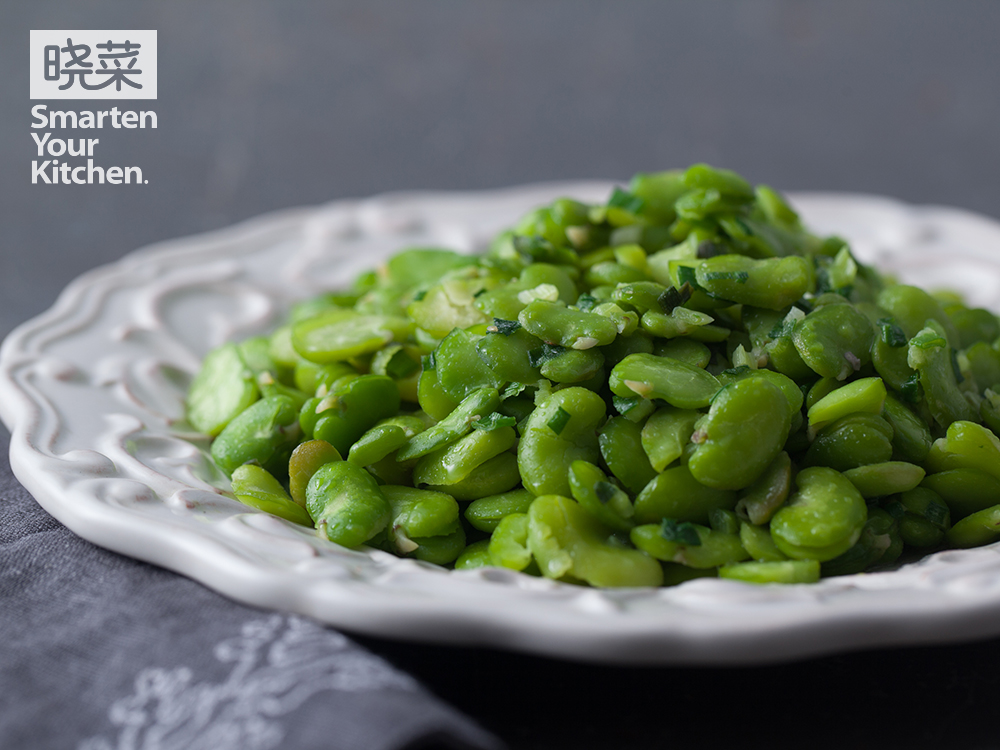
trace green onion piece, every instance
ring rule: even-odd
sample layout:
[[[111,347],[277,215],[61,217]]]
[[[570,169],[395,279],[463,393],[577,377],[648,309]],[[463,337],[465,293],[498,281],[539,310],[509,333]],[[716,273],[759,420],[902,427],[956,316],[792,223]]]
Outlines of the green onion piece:
[[[680,288],[670,287],[659,296],[657,301],[665,314],[670,314],[676,307],[681,306],[689,300],[693,292],[693,289],[690,283],[684,283]]]
[[[883,340],[888,346],[895,348],[905,346],[908,342],[904,332],[899,326],[895,324],[891,318],[881,318],[876,321],[876,325],[880,328],[880,332]]]
[[[498,318],[494,318],[494,322],[492,327],[498,333],[508,336],[521,328],[521,324],[515,320],[507,320]]]
[[[515,235],[512,239],[515,250],[519,253],[532,259],[540,260],[550,256],[554,248],[551,242],[541,237],[533,236]]]
[[[924,509],[922,515],[929,521],[940,528],[944,528],[949,515],[948,510],[944,507],[935,502],[930,502]]]
[[[892,501],[883,506],[884,510],[889,513],[889,515],[896,519],[900,519],[905,515],[906,511],[905,507],[898,501]]]
[[[511,382],[500,394],[501,401],[504,401],[510,398],[517,396],[527,388],[527,384],[516,382]]]
[[[515,425],[517,421],[515,417],[502,415],[496,412],[494,412],[478,420],[473,421],[471,425],[473,429],[488,432],[504,427],[511,427]]]
[[[744,285],[749,280],[749,273],[745,271],[715,271],[713,272],[706,272],[704,275],[706,280],[710,281],[717,280],[731,280]]]
[[[913,403],[917,403],[921,397],[921,388],[918,373],[914,373],[911,377],[904,381],[901,387],[901,394],[906,402]]]
[[[571,414],[561,407],[558,407],[554,416],[548,421],[547,426],[557,435],[561,434],[571,419]]]
[[[549,344],[543,344],[542,346],[531,350],[528,353],[529,362],[532,367],[539,367],[543,364],[555,358],[567,350],[563,347]]]
[[[696,528],[691,522],[678,522],[674,519],[666,518],[662,521],[660,532],[661,536],[668,541],[676,542],[693,546],[701,546],[701,541]]]
[[[612,405],[622,416],[640,403],[641,399],[640,397],[621,397],[613,394],[612,399]]]
[[[598,303],[598,299],[587,293],[580,294],[575,304],[577,308],[584,312],[590,312]]]
[[[735,367],[724,370],[721,374],[725,375],[734,376],[738,376],[742,374],[750,371],[752,369],[747,365],[740,365]]]
[[[607,203],[608,207],[620,208],[633,213],[638,213],[644,206],[645,202],[642,198],[620,188],[615,187]]]
[[[599,501],[603,504],[607,504],[617,494],[617,488],[611,482],[601,480],[594,483],[594,491]]]
[[[696,272],[694,268],[689,266],[680,266],[677,270],[678,279],[682,285],[690,285],[692,289],[697,289]]]

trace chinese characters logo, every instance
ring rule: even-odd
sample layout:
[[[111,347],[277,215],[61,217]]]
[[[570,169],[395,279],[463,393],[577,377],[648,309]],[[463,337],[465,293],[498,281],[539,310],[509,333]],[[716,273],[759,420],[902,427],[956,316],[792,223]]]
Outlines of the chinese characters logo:
[[[118,98],[139,99],[156,99],[156,31],[140,30],[43,31],[31,30],[30,86],[32,99],[87,98],[112,99]]]
[[[57,45],[47,45],[44,49],[45,59],[44,76],[47,81],[59,81],[63,75],[68,77],[65,83],[59,86],[60,91],[71,88],[75,82],[87,90],[97,90],[116,84],[116,91],[121,91],[123,83],[141,90],[142,85],[136,82],[136,77],[142,74],[142,70],[136,66],[141,45],[127,40],[123,43],[116,44],[110,40],[103,44],[95,45],[100,49],[106,49],[107,53],[97,54],[101,66],[95,69],[94,63],[86,61],[91,54],[91,46],[84,44],[74,44],[71,38],[67,38],[66,46],[61,48]],[[69,59],[65,64],[61,65],[60,53],[69,55]],[[91,85],[88,81],[91,77],[101,82]],[[115,67],[109,67],[107,58],[111,59]],[[126,68],[122,67],[123,57],[127,63]]]

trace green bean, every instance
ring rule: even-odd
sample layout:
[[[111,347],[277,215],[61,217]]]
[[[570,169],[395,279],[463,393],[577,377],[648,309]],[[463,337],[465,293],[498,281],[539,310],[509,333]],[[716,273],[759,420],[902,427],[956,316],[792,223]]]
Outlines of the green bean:
[[[633,354],[626,357],[613,368],[609,377],[609,386],[614,394],[624,397],[636,396],[662,399],[674,406],[684,409],[695,409],[707,406],[721,387],[719,381],[705,370],[669,357],[659,357],[649,354]]]
[[[628,337],[633,335],[638,328],[639,320],[639,314],[631,310],[626,310],[611,302],[606,302],[595,305],[590,311],[594,314],[607,318],[614,324],[620,337]]]
[[[605,416],[605,403],[597,394],[579,387],[570,387],[554,393],[540,404],[529,417],[518,446],[517,461],[524,487],[536,495],[571,495],[567,471],[574,460],[581,460],[596,463],[599,457],[597,428]]]
[[[887,394],[882,413],[882,417],[889,423],[893,431],[892,444],[893,449],[892,458],[897,460],[920,464],[926,459],[933,441],[927,425],[908,408],[891,394]]]
[[[854,413],[863,413],[882,414],[886,396],[885,384],[878,378],[864,378],[852,382],[831,392],[812,405],[808,411],[809,429],[816,430],[844,416]]]
[[[669,339],[684,336],[688,336],[698,341],[717,342],[725,340],[731,332],[727,329],[720,326],[712,325],[714,318],[710,315],[678,306],[673,309],[668,315],[654,310],[650,310],[643,314],[640,320],[640,324],[644,330],[654,335]]]
[[[978,421],[978,415],[959,390],[952,361],[952,350],[945,337],[944,327],[934,321],[929,321],[930,325],[922,329],[910,340],[908,354],[908,364],[918,372],[930,411],[936,422],[943,427],[958,421]]]
[[[431,417],[439,421],[443,420],[457,408],[459,401],[448,395],[440,385],[436,371],[424,369],[421,373],[418,383],[417,397],[420,408]]]
[[[463,480],[447,485],[427,485],[426,489],[444,492],[459,500],[473,500],[510,491],[521,481],[517,458],[513,453],[505,452],[494,457],[477,466]]]
[[[322,440],[310,440],[299,444],[291,454],[288,467],[289,479],[289,493],[294,501],[302,507],[306,508],[306,492],[309,481],[319,468],[328,463],[343,460],[339,452],[330,444]]]
[[[406,250],[397,254],[387,261],[384,268],[385,277],[388,281],[410,287],[432,284],[449,271],[476,265],[476,257],[460,254],[450,250],[434,248],[417,248]]]
[[[786,500],[790,492],[792,476],[792,463],[788,453],[781,451],[763,473],[753,484],[741,491],[735,509],[737,514],[746,516],[752,524],[758,525],[767,523],[776,511]]]
[[[835,304],[817,308],[796,324],[791,335],[796,349],[804,362],[818,375],[843,380],[857,371],[870,360],[870,352],[874,339],[872,325],[864,315],[849,304]]]
[[[506,326],[503,332],[491,332],[480,339],[476,345],[478,356],[496,376],[500,380],[506,382],[520,382],[524,383],[537,381],[540,376],[539,368],[531,363],[531,353],[541,347],[543,342],[518,324],[516,329],[510,330],[513,326]]]
[[[924,469],[911,463],[893,461],[869,464],[846,470],[843,473],[866,499],[901,493],[916,488],[926,475]]]
[[[795,420],[801,417],[800,412],[804,402],[804,396],[798,385],[788,377],[780,373],[769,370],[741,369],[737,371],[726,371],[719,374],[719,380],[724,386],[737,381],[749,378],[756,378],[764,380],[777,387],[786,398],[790,419]]]
[[[435,354],[435,370],[441,389],[455,401],[460,401],[473,391],[486,387],[499,388],[503,383],[493,368],[477,355],[477,338],[467,331],[456,328],[443,339]]]
[[[642,551],[623,547],[618,543],[613,543],[607,530],[574,501],[557,495],[541,495],[533,502],[529,510],[528,546],[544,575],[556,579],[571,576],[598,587],[617,587],[658,586],[663,582],[663,572],[658,562]]]
[[[704,369],[709,363],[711,359],[711,350],[702,342],[687,338],[675,338],[658,342],[652,352],[657,356],[673,358],[690,365]]]
[[[474,500],[465,509],[464,516],[475,529],[491,534],[502,518],[513,513],[526,513],[535,496],[527,490],[522,488]]]
[[[410,438],[426,429],[427,425],[420,417],[402,415],[381,420],[363,434],[350,448],[348,460],[361,466],[367,466],[377,463],[402,447]]]
[[[814,378],[815,374],[796,350],[792,335],[796,323],[806,316],[798,307],[791,307],[779,311],[765,310],[744,305],[742,312],[743,322],[754,346],[762,349],[767,356],[769,365],[777,371],[798,382]]]
[[[676,217],[674,203],[686,190],[683,180],[683,173],[679,170],[672,170],[663,172],[635,175],[630,183],[629,190],[632,194],[642,199],[643,203],[640,213],[651,220],[663,225],[669,225]]]
[[[892,390],[902,395],[911,394],[914,388],[911,384],[917,372],[908,363],[908,340],[900,327],[896,325],[893,319],[888,317],[882,317],[875,320],[879,333],[875,337],[872,349],[872,363],[877,373]]]
[[[279,378],[283,382],[294,382],[289,380],[289,376],[293,371],[298,361],[302,359],[294,349],[291,339],[291,325],[285,325],[276,329],[269,338],[269,346],[268,353],[277,366]]]
[[[597,263],[588,269],[584,276],[584,281],[588,286],[614,285],[648,280],[647,274],[640,270],[614,261],[606,261]]]
[[[890,514],[879,508],[869,509],[869,514],[858,540],[852,547],[840,555],[822,563],[822,575],[842,575],[859,573],[877,564],[894,562],[902,549],[901,528]]]
[[[316,406],[317,417],[312,432],[313,437],[330,442],[342,455],[348,454],[352,444],[381,419],[394,415],[398,412],[400,404],[398,387],[390,377],[374,375],[364,375],[351,380],[342,386],[337,387]]]
[[[572,349],[583,350],[612,343],[618,332],[616,325],[608,318],[568,307],[560,303],[541,299],[537,299],[529,303],[518,315],[518,321],[527,331],[546,342]]]
[[[459,524],[452,533],[444,535],[417,538],[410,540],[417,544],[416,549],[403,555],[427,562],[442,565],[454,563],[466,546],[466,532]]]
[[[232,477],[232,490],[234,495],[245,504],[302,525],[313,527],[313,521],[304,508],[289,496],[277,479],[261,467],[250,464],[244,464],[234,469]]]
[[[697,445],[687,464],[694,478],[701,483],[717,489],[735,490],[747,487],[757,480],[782,449],[790,429],[790,421],[788,401],[779,388],[762,379],[750,378],[732,383],[719,392],[713,401],[706,417],[699,421],[691,441]]]
[[[788,559],[786,555],[777,547],[768,529],[763,527],[744,522],[740,525],[739,534],[740,541],[743,547],[752,559],[761,562],[774,562]]]
[[[696,279],[699,286],[712,296],[736,303],[777,310],[787,307],[801,298],[811,288],[813,279],[808,260],[798,256],[758,260],[739,255],[730,254],[717,256],[703,261],[696,266]]]
[[[371,539],[388,526],[392,513],[388,502],[373,477],[363,469],[348,461],[326,463],[314,473],[308,484],[306,492],[306,506],[318,529],[329,540],[346,547],[357,547]]]
[[[547,263],[534,263],[521,271],[519,280],[486,293],[475,299],[475,305],[488,316],[508,320],[517,320],[519,314],[536,295],[554,293],[553,297],[568,305],[576,302],[577,294],[576,285],[563,268]],[[456,323],[453,327],[466,327]],[[544,285],[547,289],[541,290]]]
[[[448,485],[455,484],[466,478],[476,468],[492,458],[512,448],[517,442],[516,434],[511,426],[489,431],[474,430],[453,443],[438,449],[420,458],[414,470],[413,481],[418,485]]]
[[[634,512],[633,506],[627,495],[619,488],[610,482],[605,474],[594,464],[584,461],[575,461],[570,465],[569,481],[573,498],[591,515],[610,528],[622,531],[629,531],[634,525],[632,519]]]
[[[1000,481],[993,475],[976,468],[963,467],[951,469],[928,475],[923,481],[921,486],[935,492],[945,500],[953,515],[959,519],[1000,503]]]
[[[610,418],[599,431],[599,444],[601,455],[610,471],[621,484],[633,493],[638,493],[656,474],[642,446],[641,432],[643,427],[626,416]]]
[[[456,570],[469,570],[489,566],[491,563],[489,552],[489,540],[482,540],[472,543],[467,546],[455,561],[454,566]]]
[[[925,487],[919,487],[901,494],[897,501],[904,511],[899,521],[900,535],[904,544],[915,547],[934,547],[940,544],[951,525],[951,517],[949,508],[939,494]]]
[[[923,290],[909,285],[896,284],[887,287],[880,292],[877,299],[878,306],[887,311],[902,329],[905,336],[910,341],[920,330],[926,327],[928,320],[936,321],[944,330],[943,334],[951,347],[959,346],[960,339],[952,321],[933,297]]]
[[[719,576],[723,578],[757,584],[776,583],[788,584],[801,583],[813,583],[819,580],[820,574],[820,563],[814,560],[788,560],[784,561],[761,561],[737,563],[723,566],[719,568]]]
[[[738,535],[740,530],[740,520],[735,511],[722,508],[714,508],[709,513],[709,527],[715,531],[732,535]]]
[[[971,547],[980,546],[995,541],[1000,534],[1000,505],[995,505],[974,513],[956,522],[946,534],[948,543],[957,547]]]
[[[976,390],[980,393],[1000,383],[1000,353],[985,341],[976,341],[957,356],[963,375],[973,380],[976,385]]]
[[[612,343],[600,348],[601,353],[605,356],[605,364],[608,369],[612,368],[628,356],[632,354],[648,354],[653,352],[653,339],[648,333],[642,330],[638,330],[630,335],[619,335]]]
[[[350,310],[332,309],[296,323],[292,329],[292,345],[302,357],[318,363],[341,361],[364,354],[373,353],[391,341],[403,341],[413,329],[413,323],[402,317],[382,315],[360,315]]]
[[[265,372],[269,373],[276,379],[278,371],[277,365],[270,354],[270,342],[268,338],[263,336],[255,336],[244,340],[237,345],[241,356],[247,367],[257,376]]]
[[[935,442],[926,460],[928,469],[931,473],[954,468],[963,468],[978,469],[1000,480],[1000,439],[985,427],[966,421],[958,421],[949,425],[945,438]]]
[[[422,559],[417,553],[425,538],[451,536],[459,529],[459,510],[455,499],[447,494],[401,486],[386,485],[380,489],[390,507],[391,517],[388,527],[388,536],[398,552],[407,555],[411,554]],[[450,541],[448,547],[454,546]]]
[[[423,456],[439,448],[453,443],[471,430],[473,421],[483,417],[496,410],[500,403],[499,394],[495,388],[487,387],[472,392],[459,403],[455,409],[437,424],[414,436],[400,449],[398,460],[402,461]]]
[[[664,531],[673,527],[657,524],[648,524],[636,527],[631,531],[630,538],[637,548],[658,559],[682,564],[694,568],[713,568],[746,560],[749,556],[742,546],[738,535],[722,533],[699,525],[690,524],[696,535],[687,543],[676,540],[676,535]]]
[[[206,357],[199,372],[192,383],[187,398],[187,415],[190,422],[198,431],[214,437],[221,433],[226,426],[260,397],[253,372],[245,363],[238,347],[234,344],[225,344],[210,352]]]
[[[831,560],[849,549],[858,540],[867,518],[867,510],[863,497],[841,473],[825,467],[814,467],[801,470],[796,478],[797,491],[791,496],[786,506],[778,510],[771,520],[771,534],[779,549],[793,559]]]
[[[857,413],[845,416],[822,429],[806,453],[804,463],[809,466],[827,466],[841,472],[860,466],[889,461],[893,451],[892,441],[893,431],[888,422],[880,417],[872,414]]]
[[[641,445],[647,456],[651,467],[657,472],[661,472],[668,466],[681,457],[685,447],[689,442],[701,413],[695,410],[684,410],[669,406],[665,406],[651,415],[642,428],[641,435]]]
[[[528,547],[528,536],[529,518],[527,513],[514,513],[506,516],[500,521],[490,538],[488,548],[490,563],[495,566],[508,568],[519,571],[524,570],[533,560],[531,551]]]
[[[561,383],[580,383],[590,380],[599,375],[603,385],[603,375],[604,355],[596,348],[585,350],[566,349],[551,359],[546,360],[541,366],[540,374],[551,381]]]
[[[256,402],[233,419],[212,443],[211,454],[217,465],[230,476],[239,465],[252,461],[279,476],[287,473],[287,462],[298,441],[300,430],[298,422],[298,411],[290,398],[277,396]]]
[[[699,483],[692,475],[688,467],[682,465],[662,472],[646,485],[636,498],[634,508],[635,522],[642,524],[655,523],[667,518],[704,524],[708,522],[710,511],[715,508],[733,509],[736,502],[736,492],[712,488]]]

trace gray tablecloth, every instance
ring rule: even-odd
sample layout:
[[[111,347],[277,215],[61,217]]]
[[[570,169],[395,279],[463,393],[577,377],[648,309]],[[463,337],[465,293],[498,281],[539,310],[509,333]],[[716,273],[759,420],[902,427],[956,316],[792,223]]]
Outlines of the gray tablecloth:
[[[48,516],[11,474],[6,457],[0,461],[0,747],[6,750],[61,748],[84,750],[269,750],[276,748],[339,750],[388,750],[442,747],[493,750],[502,744],[459,712],[434,697],[413,678],[335,631],[302,617],[257,610],[226,599],[186,578],[99,548],[79,538]],[[0,454],[7,455],[8,436],[0,435]]]

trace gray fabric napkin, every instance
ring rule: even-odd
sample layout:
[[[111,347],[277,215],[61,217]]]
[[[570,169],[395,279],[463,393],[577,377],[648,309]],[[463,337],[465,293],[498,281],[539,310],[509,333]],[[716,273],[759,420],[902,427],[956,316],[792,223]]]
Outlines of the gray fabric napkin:
[[[186,578],[96,547],[76,536],[44,512],[12,475],[7,459],[9,436],[0,428],[0,568],[0,746],[6,750],[60,748],[80,750],[375,750],[434,748],[496,750],[502,743],[423,688],[417,681],[335,631],[306,618],[263,611],[235,603]]]

